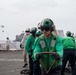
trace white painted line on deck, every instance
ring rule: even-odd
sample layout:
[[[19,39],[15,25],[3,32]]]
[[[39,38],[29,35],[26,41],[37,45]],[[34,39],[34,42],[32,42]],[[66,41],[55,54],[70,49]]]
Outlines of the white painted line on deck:
[[[23,59],[0,59],[0,61],[23,61]]]

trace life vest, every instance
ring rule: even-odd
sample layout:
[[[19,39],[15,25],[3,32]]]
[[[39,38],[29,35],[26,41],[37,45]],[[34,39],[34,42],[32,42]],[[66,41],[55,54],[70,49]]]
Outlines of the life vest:
[[[50,43],[48,47],[45,39],[47,39],[43,36],[45,35],[41,35],[39,38],[40,40],[41,52],[56,52],[56,45],[57,37],[59,36],[57,36],[53,34],[52,35],[49,39],[51,40],[49,41]],[[42,55],[41,60],[42,60],[44,65],[45,65],[46,69],[50,69],[48,68],[54,63],[52,62],[56,59],[52,56],[47,54],[43,54],[45,55]],[[56,66],[57,66],[57,65],[56,64]]]

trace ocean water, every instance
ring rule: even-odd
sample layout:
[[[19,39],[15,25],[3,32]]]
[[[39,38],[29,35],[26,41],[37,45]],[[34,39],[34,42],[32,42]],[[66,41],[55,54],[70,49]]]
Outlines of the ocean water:
[[[11,40],[10,41],[10,50],[20,50],[20,42],[15,42]],[[6,48],[6,40],[0,40],[0,50],[5,50]]]

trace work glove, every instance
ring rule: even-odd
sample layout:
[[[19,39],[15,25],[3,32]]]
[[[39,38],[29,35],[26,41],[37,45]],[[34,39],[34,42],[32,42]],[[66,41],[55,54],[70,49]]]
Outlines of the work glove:
[[[42,54],[41,53],[37,53],[36,55],[36,59],[39,60],[41,59]]]
[[[33,52],[33,50],[31,48],[29,51],[31,56],[32,56]]]
[[[20,48],[22,48],[22,44],[20,44]]]
[[[32,53],[34,51],[31,49],[28,51]]]
[[[53,55],[55,58],[55,60],[60,60],[60,57],[58,53],[54,53]]]

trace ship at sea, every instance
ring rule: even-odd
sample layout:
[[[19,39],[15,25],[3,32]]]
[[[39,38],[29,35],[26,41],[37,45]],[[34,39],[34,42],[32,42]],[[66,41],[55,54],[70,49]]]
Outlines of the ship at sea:
[[[16,35],[16,39],[14,40],[10,40],[10,50],[21,50],[20,45],[20,43],[23,37],[24,33],[19,34],[21,35]],[[6,50],[6,40],[0,40],[0,50]]]

